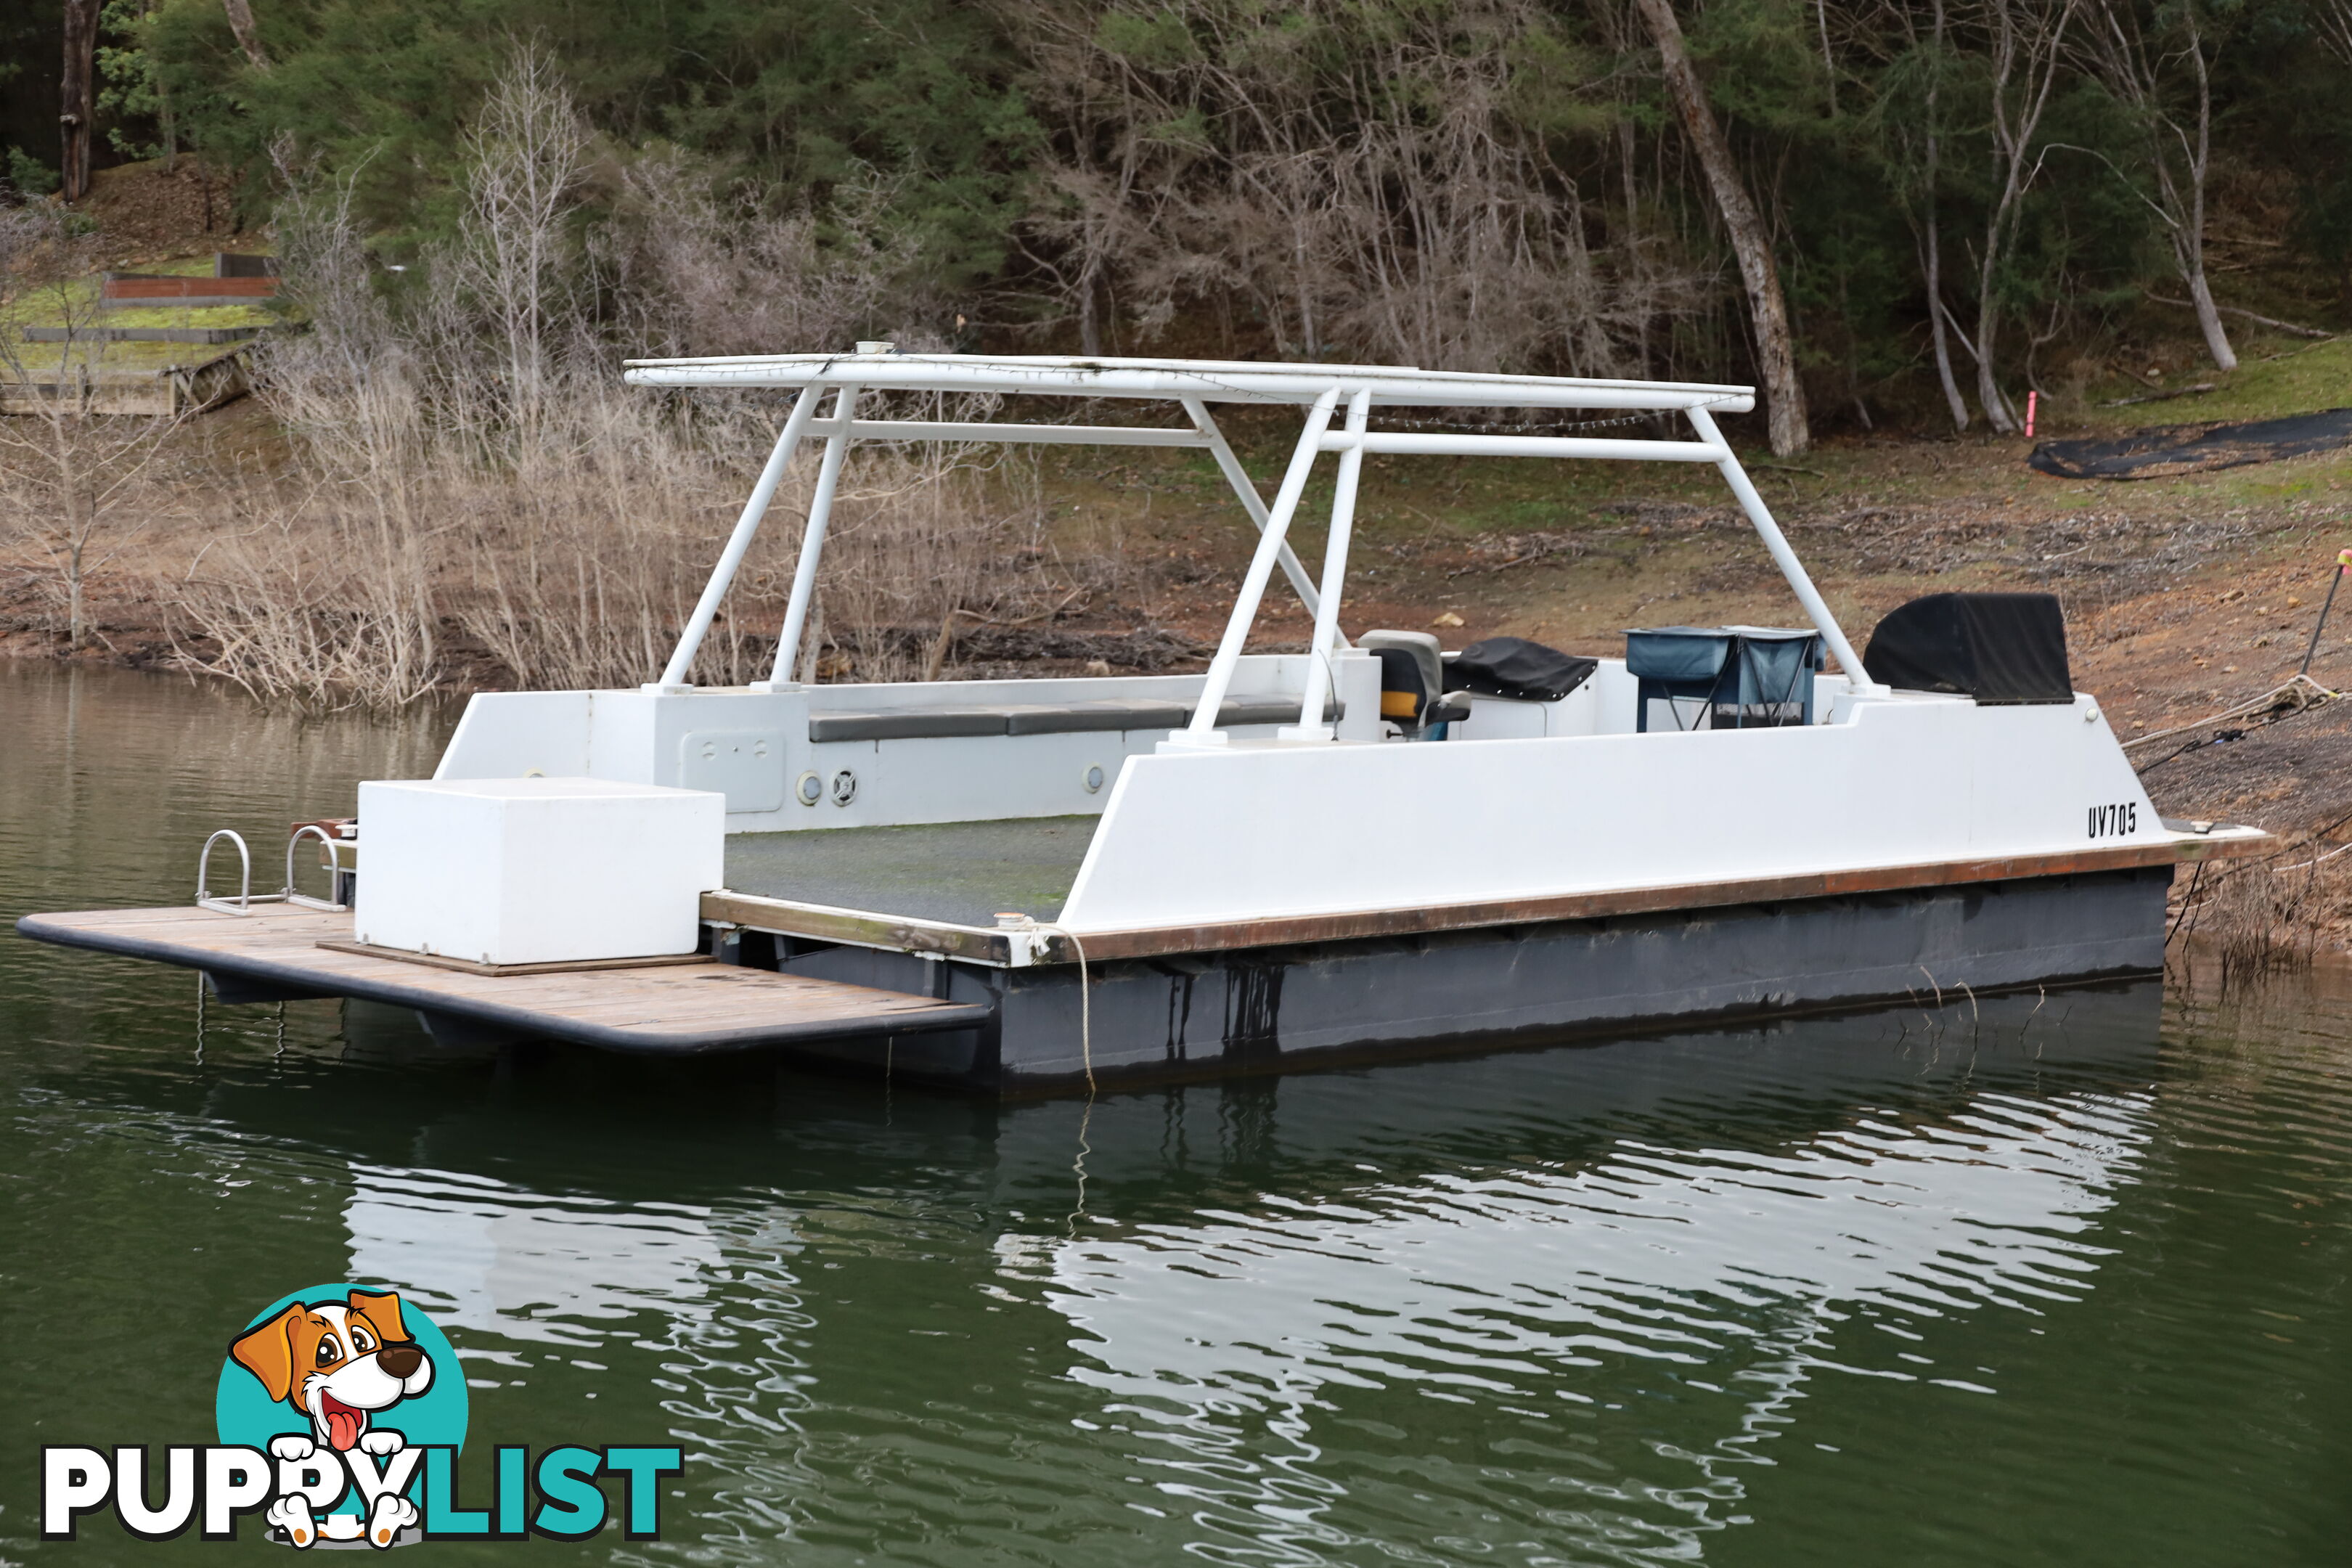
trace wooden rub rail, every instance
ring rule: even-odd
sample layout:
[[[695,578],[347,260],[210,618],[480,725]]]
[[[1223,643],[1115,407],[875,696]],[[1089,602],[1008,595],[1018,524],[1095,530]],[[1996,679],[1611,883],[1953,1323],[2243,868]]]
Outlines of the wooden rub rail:
[[[1433,933],[1497,926],[1593,919],[2117,871],[2260,854],[2277,846],[2273,836],[2237,825],[2211,824],[2163,839],[2059,852],[1844,869],[1730,881],[1648,887],[1425,907],[1288,916],[1134,930],[1083,930],[1078,933],[1089,962]],[[1066,937],[1048,932],[1034,959],[1015,950],[1021,933],[720,891],[703,895],[704,920],[817,940],[943,955],[985,964],[1073,963],[1079,956]]]
[[[26,915],[16,926],[26,938],[193,967],[233,981],[252,999],[345,996],[454,1016],[520,1035],[563,1039],[615,1050],[672,1054],[974,1026],[991,1017],[991,1008],[705,961],[648,967],[491,975],[434,967],[349,952],[352,917],[264,905],[244,919],[185,907]]]

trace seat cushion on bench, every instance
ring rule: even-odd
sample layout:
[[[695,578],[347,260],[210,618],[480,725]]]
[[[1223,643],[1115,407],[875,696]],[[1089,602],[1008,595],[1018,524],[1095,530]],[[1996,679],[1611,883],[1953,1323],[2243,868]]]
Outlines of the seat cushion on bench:
[[[1181,703],[1108,700],[1057,705],[1014,706],[1007,709],[1006,732],[1014,735],[1046,733],[1176,729],[1184,724],[1186,710]]]
[[[1104,700],[1062,704],[1019,704],[811,713],[807,735],[811,742],[868,742],[880,740],[1182,729],[1190,723],[1193,709],[1170,701]],[[1219,708],[1219,728],[1294,723],[1300,703],[1297,697],[1246,696],[1229,699]],[[1326,702],[1325,722],[1334,722],[1344,714],[1344,704]]]
[[[1297,696],[1248,696],[1227,699],[1220,707],[1217,721],[1218,729],[1272,724],[1293,724],[1298,721],[1302,700]],[[1344,715],[1344,704],[1326,701],[1324,722],[1335,722]],[[1185,710],[1185,722],[1190,723],[1194,709]]]
[[[894,710],[811,713],[807,726],[810,742],[873,741],[892,739],[1000,735],[1006,732],[1007,710],[999,708],[911,709]]]

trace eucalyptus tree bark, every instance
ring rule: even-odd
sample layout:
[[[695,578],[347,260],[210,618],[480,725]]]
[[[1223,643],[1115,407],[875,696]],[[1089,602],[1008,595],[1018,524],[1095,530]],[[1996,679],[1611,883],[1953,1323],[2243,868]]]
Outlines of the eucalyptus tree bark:
[[[232,32],[240,48],[257,71],[268,71],[272,64],[261,46],[256,23],[248,0],[224,0],[225,10]]]
[[[62,195],[68,203],[79,201],[89,192],[94,110],[94,67],[100,0],[65,0],[63,10],[63,50],[60,104]]]
[[[1767,403],[1769,444],[1774,454],[1784,457],[1803,451],[1810,444],[1807,411],[1798,374],[1788,310],[1769,236],[1735,165],[1729,146],[1689,58],[1683,34],[1669,0],[1635,0],[1659,51],[1663,76],[1728,233],[1748,296]]]
[[[2201,26],[2195,0],[2167,8],[2153,18],[2163,36],[2152,42],[2137,0],[2099,0],[2091,52],[2095,65],[2112,95],[2132,109],[2144,134],[2147,169],[2157,190],[2151,204],[2164,223],[2177,269],[2187,288],[2210,353],[2219,369],[2232,370],[2239,364],[2207,279],[2204,238],[2212,111],[2210,49],[2215,42]],[[2172,90],[2169,74],[2185,67],[2189,79],[2185,94]]]

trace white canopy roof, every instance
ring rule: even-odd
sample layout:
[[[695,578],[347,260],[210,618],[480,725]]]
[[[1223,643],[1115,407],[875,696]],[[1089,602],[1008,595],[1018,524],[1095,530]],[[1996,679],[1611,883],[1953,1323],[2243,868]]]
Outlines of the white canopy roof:
[[[632,385],[793,388],[851,384],[866,389],[1308,405],[1337,385],[1348,394],[1367,390],[1373,406],[1507,406],[1659,410],[1703,407],[1730,414],[1753,408],[1753,388],[1742,386],[1432,371],[1405,367],[1291,363],[902,353],[887,352],[627,361],[626,379]]]

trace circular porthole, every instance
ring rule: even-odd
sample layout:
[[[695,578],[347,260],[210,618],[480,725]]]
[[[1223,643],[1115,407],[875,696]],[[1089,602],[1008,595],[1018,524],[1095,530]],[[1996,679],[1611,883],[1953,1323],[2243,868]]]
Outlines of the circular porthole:
[[[831,782],[831,794],[834,803],[838,806],[847,806],[856,797],[858,786],[856,773],[845,768],[835,774]]]
[[[1098,764],[1088,764],[1082,775],[1082,785],[1088,794],[1098,793],[1102,788],[1106,781],[1105,770]]]
[[[794,784],[794,797],[804,806],[814,806],[823,799],[824,792],[824,783],[819,774],[812,771],[801,773]]]

